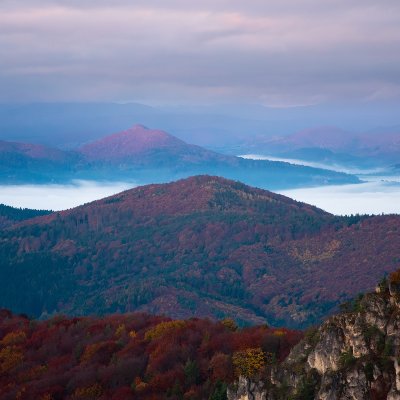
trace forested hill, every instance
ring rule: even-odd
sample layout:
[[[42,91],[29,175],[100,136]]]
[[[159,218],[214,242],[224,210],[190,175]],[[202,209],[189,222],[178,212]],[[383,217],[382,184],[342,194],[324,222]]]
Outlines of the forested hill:
[[[24,208],[17,208],[1,204],[0,203],[0,228],[4,228],[13,224],[19,222],[39,216],[47,215],[51,213],[51,211],[43,210],[36,210]]]
[[[0,306],[37,316],[58,312],[81,315],[133,311],[137,310],[180,318],[193,316],[234,317],[241,323],[270,323],[301,327],[317,322],[335,309],[336,305],[362,291],[368,290],[386,273],[398,268],[400,261],[400,216],[360,217],[337,217],[309,205],[269,192],[218,177],[198,176],[172,183],[140,187],[70,210],[44,216],[2,231],[0,238]]]

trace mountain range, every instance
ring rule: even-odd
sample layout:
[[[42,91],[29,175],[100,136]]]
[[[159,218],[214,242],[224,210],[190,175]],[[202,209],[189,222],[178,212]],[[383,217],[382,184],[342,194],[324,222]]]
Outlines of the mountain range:
[[[398,268],[400,264],[400,215],[338,217],[311,206],[268,191],[254,188],[227,179],[209,176],[198,176],[166,184],[156,184],[140,187],[66,211],[53,213],[14,223],[0,232],[0,306],[35,316],[43,316],[59,312],[75,315],[98,314],[138,310],[181,318],[190,316],[233,317],[244,324],[257,323],[285,324],[292,327],[303,327],[317,322],[335,310],[338,304],[371,287],[384,275]]]
[[[0,104],[0,140],[37,143],[67,149],[76,148],[86,142],[97,140],[107,134],[125,129],[134,121],[139,121],[148,126],[156,126],[172,134],[185,141],[210,148],[224,147],[237,145],[251,138],[267,138],[289,135],[312,127],[337,126],[346,131],[371,132],[378,135],[387,132],[399,132],[398,106],[394,104],[363,103],[361,107],[349,107],[348,103],[339,107],[326,104],[319,104],[297,107],[270,107],[259,104],[232,104],[157,106],[135,103],[73,103],[38,103]]]
[[[148,129],[141,125],[136,125],[129,129],[85,144],[73,150],[64,150],[33,144],[0,141],[0,181],[4,183],[64,183],[73,180],[94,180],[98,181],[113,180],[144,183],[159,183],[199,174],[216,174],[257,186],[275,189],[303,186],[314,186],[330,184],[359,183],[359,179],[354,176],[322,169],[292,165],[287,163],[255,160],[248,160],[238,157],[220,154],[195,145],[191,145],[163,131]]]
[[[253,138],[243,144],[242,151],[255,152],[282,156],[280,157],[303,159],[309,161],[313,161],[324,162],[330,164],[341,163],[360,167],[383,166],[387,167],[397,162],[400,158],[400,129],[397,127],[392,130],[386,131],[374,131],[361,134],[348,131],[332,126],[323,126],[299,131],[293,134],[287,136],[265,137]]]

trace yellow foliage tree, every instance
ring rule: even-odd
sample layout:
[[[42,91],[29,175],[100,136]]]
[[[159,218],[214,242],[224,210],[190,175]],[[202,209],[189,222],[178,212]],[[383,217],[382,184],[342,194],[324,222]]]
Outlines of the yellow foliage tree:
[[[162,322],[150,329],[146,332],[145,337],[146,340],[153,340],[159,338],[168,333],[170,333],[185,326],[185,321],[175,320],[174,321],[170,321]]]
[[[265,367],[266,363],[266,356],[261,348],[249,348],[242,351],[235,352],[233,355],[232,360],[236,375],[239,376],[244,376],[248,378],[254,377],[256,375]]]
[[[73,398],[76,399],[81,399],[94,400],[99,398],[102,396],[103,392],[101,385],[97,384],[81,388],[77,388],[74,393]]]
[[[131,330],[129,333],[129,337],[132,339],[133,339],[137,336],[137,332],[135,330]]]
[[[126,331],[126,329],[125,324],[120,324],[116,330],[115,335],[116,337],[120,337],[124,335],[125,335]]]
[[[238,328],[238,327],[235,321],[231,318],[226,318],[221,321],[221,322],[225,327],[233,332],[237,330]]]
[[[23,343],[26,339],[26,334],[24,331],[20,330],[19,331],[11,332],[6,335],[0,342],[1,345],[6,346],[14,345]]]
[[[102,346],[103,344],[101,341],[100,343],[96,343],[89,345],[87,345],[81,358],[81,362],[89,362],[92,358]]]
[[[13,369],[19,365],[23,362],[23,355],[22,350],[15,346],[9,346],[0,350],[0,374],[8,372]]]

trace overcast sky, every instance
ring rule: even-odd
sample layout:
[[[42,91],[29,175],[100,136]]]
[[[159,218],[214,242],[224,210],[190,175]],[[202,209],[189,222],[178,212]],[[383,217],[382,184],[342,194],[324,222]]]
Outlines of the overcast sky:
[[[201,0],[135,0],[78,0],[0,0],[0,101],[138,101],[150,103],[207,103],[233,101],[257,103],[278,107],[321,103],[366,102],[400,102],[400,0]]]

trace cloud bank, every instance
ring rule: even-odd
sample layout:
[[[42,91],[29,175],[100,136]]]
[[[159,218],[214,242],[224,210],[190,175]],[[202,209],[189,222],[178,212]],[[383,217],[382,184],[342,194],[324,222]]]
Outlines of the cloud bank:
[[[330,186],[301,189],[286,190],[279,193],[294,199],[311,204],[337,215],[364,214],[389,214],[393,213],[400,214],[400,178],[389,177],[394,182],[376,181],[355,185]],[[81,181],[71,185],[30,185],[0,186],[0,203],[16,207],[39,209],[50,209],[56,211],[67,209],[74,207],[115,194],[133,187],[132,183],[118,183],[100,184],[95,182]]]
[[[400,183],[370,182],[362,184],[352,185],[332,186],[282,191],[281,194],[306,203],[314,205],[335,215],[368,214],[372,214],[376,215],[383,214],[400,214]]]
[[[254,102],[280,107],[328,102],[359,101],[397,101],[400,97],[400,2],[392,0],[373,1],[315,0],[280,0],[243,2],[238,0],[191,1],[185,0],[157,1],[53,0],[3,0],[0,4],[0,101],[129,101],[168,102],[201,100],[205,102],[235,100]]]
[[[99,183],[88,181],[78,181],[73,184],[67,185],[12,185],[0,186],[0,203],[16,207],[35,209],[44,209],[58,211],[71,208],[96,200],[113,195],[133,187],[132,183]]]

